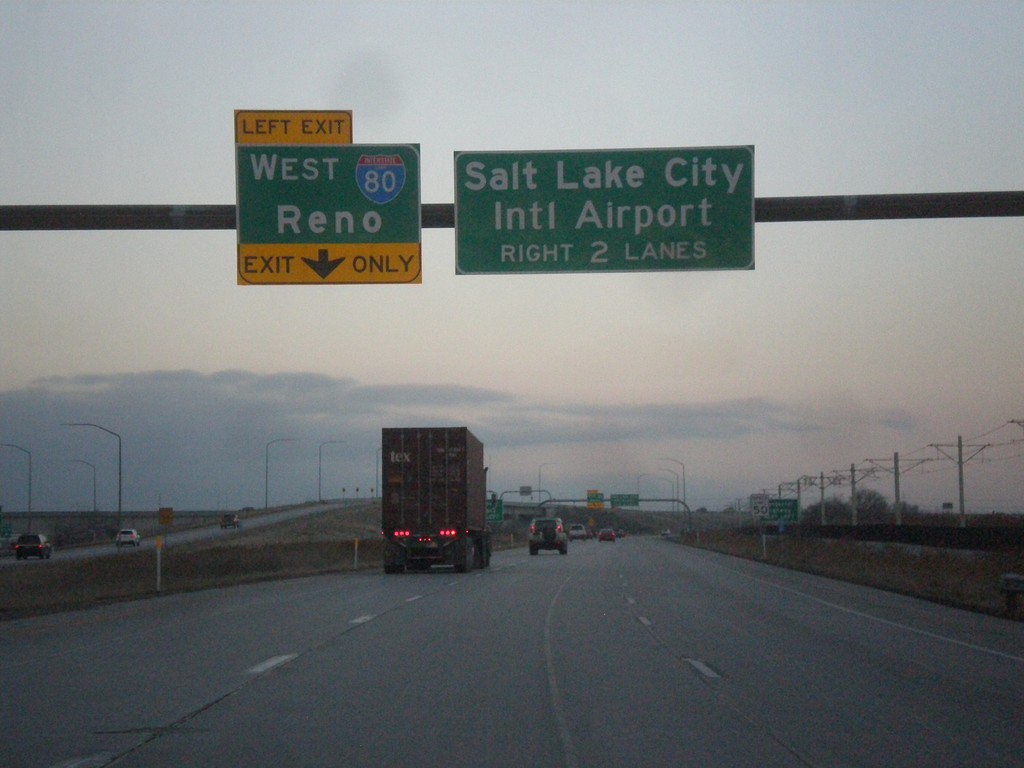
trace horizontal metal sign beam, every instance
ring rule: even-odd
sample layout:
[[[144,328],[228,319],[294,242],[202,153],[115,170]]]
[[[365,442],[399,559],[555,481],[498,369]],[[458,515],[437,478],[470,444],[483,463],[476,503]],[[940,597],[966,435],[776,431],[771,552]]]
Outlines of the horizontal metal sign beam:
[[[994,191],[988,192],[936,193],[755,198],[755,223],[905,219],[1001,217],[1024,216],[1024,191]],[[87,230],[235,230],[237,225],[236,205],[8,205],[0,207],[0,231]],[[421,227],[426,228],[454,228],[454,203],[421,204]]]

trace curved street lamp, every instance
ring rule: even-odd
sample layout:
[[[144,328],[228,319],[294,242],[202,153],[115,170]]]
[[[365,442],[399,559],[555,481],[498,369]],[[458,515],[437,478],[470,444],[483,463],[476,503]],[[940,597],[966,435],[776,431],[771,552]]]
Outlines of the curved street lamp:
[[[62,426],[84,426],[93,427],[105,432],[116,437],[118,442],[118,503],[117,508],[118,520],[117,525],[118,531],[122,526],[122,443],[121,436],[117,433],[100,425],[92,423],[66,423]]]
[[[681,501],[684,509],[687,515],[687,526],[692,529],[692,515],[689,507],[686,501],[686,483],[685,464],[682,462],[672,458],[663,457],[658,459],[661,461],[668,461],[677,464],[681,467],[681,478],[682,486]],[[676,496],[679,496],[678,491]]]
[[[283,442],[293,442],[295,439],[285,438],[280,438],[269,441],[266,445],[265,448],[266,461],[265,459],[265,502],[264,509],[268,509],[269,493],[269,447],[273,444]]]
[[[375,485],[374,490],[371,494],[371,503],[376,497],[376,495],[383,496],[380,492],[380,476],[382,465],[382,453],[383,447],[381,446],[376,449],[375,460]]]
[[[682,489],[681,500],[684,506],[688,509],[686,502],[686,482],[685,465],[683,462],[670,458],[660,458],[657,460],[665,461],[669,461],[679,465],[682,470],[681,474],[682,480]]]
[[[644,473],[637,476],[637,494],[639,497],[641,488],[640,480],[645,477],[653,477],[660,480],[671,483],[671,479],[654,473]]]
[[[345,442],[341,440],[330,440],[332,441],[327,441],[320,444],[318,452],[319,456],[318,465],[318,502],[322,503],[323,500],[322,495],[322,450],[325,445],[332,444],[341,444]]]
[[[679,490],[680,474],[671,469],[661,468],[658,471],[668,473],[674,476],[674,483],[673,488],[674,498],[672,504],[672,508],[673,512],[678,512]]]

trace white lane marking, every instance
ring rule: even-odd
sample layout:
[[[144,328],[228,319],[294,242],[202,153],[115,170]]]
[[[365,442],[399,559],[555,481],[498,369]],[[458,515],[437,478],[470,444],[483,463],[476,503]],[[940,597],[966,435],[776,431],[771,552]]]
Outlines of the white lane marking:
[[[1020,663],[1024,663],[1024,657],[1018,656],[934,633],[873,615],[831,602],[790,587],[786,587],[758,577],[750,577],[754,580],[786,592],[800,596],[823,605],[849,614],[874,621],[879,623],[946,643]]]
[[[363,624],[373,620],[377,616],[373,615],[363,615],[353,619],[349,621],[350,624],[357,625]]]
[[[551,625],[553,610],[562,591],[571,577],[568,577],[559,587],[549,604],[545,619],[543,631],[545,658],[551,703],[557,726],[558,735],[562,746],[565,768],[578,768],[579,762],[570,731],[565,709],[555,673],[551,636]]]
[[[700,673],[707,678],[720,678],[720,675],[708,666],[699,660],[688,658],[684,660]]]
[[[651,620],[644,616],[637,616],[638,621],[646,627],[650,627],[652,624]]]
[[[631,605],[635,605],[636,604],[636,600],[634,598],[630,597],[626,597],[626,600],[627,604]]]
[[[408,598],[406,598],[405,603],[409,603],[422,599],[423,595],[415,595]]]
[[[272,657],[259,664],[256,665],[247,670],[247,674],[255,675],[264,673],[274,668],[287,663],[297,658],[297,654],[286,654]]]
[[[85,757],[75,758],[52,765],[51,768],[97,768],[108,765],[114,757],[111,753],[102,752],[91,756]]]

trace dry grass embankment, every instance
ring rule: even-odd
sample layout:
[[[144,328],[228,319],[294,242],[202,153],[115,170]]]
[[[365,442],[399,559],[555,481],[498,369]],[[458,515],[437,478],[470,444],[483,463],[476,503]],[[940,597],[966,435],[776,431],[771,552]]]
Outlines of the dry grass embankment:
[[[250,529],[228,530],[207,541],[165,547],[161,554],[161,593],[182,592],[257,581],[382,567],[382,543],[378,536],[379,507],[371,506],[320,513],[282,524]],[[157,595],[157,552],[148,550],[112,552],[97,557],[62,561],[58,550],[50,561],[17,563],[0,569],[0,619],[83,607],[108,602]]]
[[[379,503],[312,514],[289,522],[259,527],[230,529],[205,541],[164,547],[161,556],[161,593],[185,592],[259,581],[383,568],[382,541],[379,535],[380,513]],[[103,545],[111,548],[103,556],[63,561],[58,550],[50,561],[29,561],[0,568],[0,619],[73,609],[120,600],[157,596],[157,553],[151,549],[112,552],[113,545]],[[504,535],[494,537],[495,550],[524,544]]]
[[[699,546],[732,555],[854,583],[909,595],[948,605],[1000,616],[1006,616],[1006,602],[999,588],[1002,574],[1009,572],[1024,572],[1024,557],[1015,552],[979,552],[865,543],[769,536],[763,545],[761,537],[728,530],[701,533]],[[683,543],[698,546],[694,536]],[[1013,618],[1023,619],[1022,612],[1019,608]]]

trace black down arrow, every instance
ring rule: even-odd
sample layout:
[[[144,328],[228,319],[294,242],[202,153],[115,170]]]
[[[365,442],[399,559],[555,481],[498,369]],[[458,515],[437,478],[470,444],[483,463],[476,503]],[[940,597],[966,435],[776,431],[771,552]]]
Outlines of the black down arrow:
[[[318,254],[318,259],[303,258],[303,261],[323,279],[326,280],[334,270],[344,262],[345,256],[335,260],[328,259],[328,249],[319,249]]]

